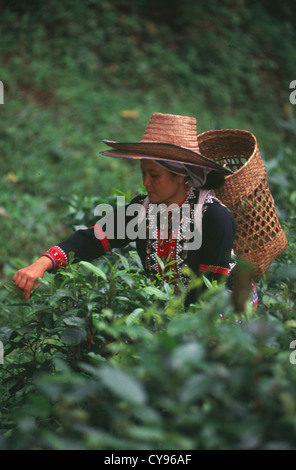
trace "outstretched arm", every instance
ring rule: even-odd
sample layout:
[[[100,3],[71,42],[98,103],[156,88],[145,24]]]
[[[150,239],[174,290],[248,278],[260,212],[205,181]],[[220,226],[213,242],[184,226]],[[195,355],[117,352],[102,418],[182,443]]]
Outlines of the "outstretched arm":
[[[23,300],[27,300],[30,296],[35,283],[38,278],[43,278],[45,272],[51,270],[53,267],[53,263],[47,256],[42,256],[30,265],[17,271],[12,280],[13,280],[16,286],[23,290]],[[40,283],[38,283],[35,288],[39,287]]]
[[[51,248],[35,262],[29,266],[21,269],[14,275],[13,280],[18,287],[23,290],[23,299],[26,300],[30,297],[33,288],[37,279],[43,277],[46,271],[56,272],[60,268],[66,267],[68,263],[68,253],[73,252],[77,261],[80,260],[90,261],[100,257],[112,249],[126,246],[130,241],[125,232],[125,224],[133,217],[128,215],[125,219],[125,211],[127,206],[121,206],[120,209],[116,209],[102,227],[97,223],[94,227],[86,229],[79,230],[74,233],[66,240]],[[105,230],[109,222],[113,223],[115,237],[108,239],[105,233]],[[119,219],[123,222],[124,236],[117,238],[117,225]],[[121,211],[122,218],[118,217],[117,212]],[[38,283],[35,288],[39,287],[40,283]]]

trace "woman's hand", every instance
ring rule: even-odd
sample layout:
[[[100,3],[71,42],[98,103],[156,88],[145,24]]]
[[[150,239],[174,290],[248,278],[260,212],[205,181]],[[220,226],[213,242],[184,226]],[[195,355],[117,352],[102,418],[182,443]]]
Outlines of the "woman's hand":
[[[45,256],[43,256],[29,266],[21,269],[16,272],[12,279],[17,287],[23,290],[23,300],[27,300],[30,296],[35,283],[38,278],[43,278],[46,271],[52,269],[52,263],[50,259]],[[40,286],[40,282],[36,285],[34,290]]]

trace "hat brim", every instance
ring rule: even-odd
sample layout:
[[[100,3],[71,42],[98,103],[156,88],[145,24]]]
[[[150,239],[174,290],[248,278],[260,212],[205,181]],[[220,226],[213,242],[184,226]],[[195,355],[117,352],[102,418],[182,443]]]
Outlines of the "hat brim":
[[[124,158],[138,160],[147,159],[160,160],[178,163],[220,172],[227,174],[232,174],[233,171],[217,162],[191,150],[171,144],[159,142],[147,142],[127,143],[104,140],[103,142],[110,147],[112,147],[112,150],[101,151],[100,155],[116,158]]]

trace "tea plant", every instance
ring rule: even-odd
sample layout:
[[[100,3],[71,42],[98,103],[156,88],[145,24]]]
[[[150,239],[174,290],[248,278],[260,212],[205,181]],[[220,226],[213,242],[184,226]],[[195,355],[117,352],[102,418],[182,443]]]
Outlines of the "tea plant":
[[[9,285],[2,297],[2,311],[7,323],[0,330],[0,336],[5,346],[5,361],[1,373],[1,422],[2,448],[53,449],[159,449],[295,448],[295,413],[294,392],[296,377],[289,345],[294,338],[295,325],[289,316],[278,318],[276,302],[254,315],[248,308],[240,315],[234,315],[230,296],[222,286],[210,286],[199,302],[185,309],[182,296],[174,296],[168,283],[160,288],[143,277],[136,253],[132,252],[127,255],[115,252],[112,259],[103,259],[99,265],[86,263],[72,264],[66,271],[46,276],[40,289],[34,293],[27,304],[21,303],[19,294]],[[219,313],[224,313],[225,320],[221,319]]]

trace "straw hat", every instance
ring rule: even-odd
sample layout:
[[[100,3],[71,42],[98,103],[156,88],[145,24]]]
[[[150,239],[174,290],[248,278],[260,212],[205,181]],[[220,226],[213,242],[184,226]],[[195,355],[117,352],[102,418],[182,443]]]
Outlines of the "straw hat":
[[[201,169],[218,171],[226,176],[224,183],[220,188],[215,190],[217,197],[229,208],[237,223],[238,228],[234,246],[235,253],[250,262],[254,267],[254,277],[261,277],[270,265],[287,247],[287,240],[278,219],[273,199],[268,185],[265,167],[261,157],[255,136],[248,131],[240,130],[212,130],[196,135],[196,118],[171,114],[153,113],[141,141],[134,143],[127,143],[105,140],[104,143],[113,149],[99,153],[106,156],[120,158],[129,158],[137,160],[149,159],[189,165],[192,170],[197,172]]]
[[[128,158],[137,160],[148,159],[171,162],[189,165],[192,170],[198,171],[198,168],[213,170],[231,175],[232,171],[213,159],[208,158],[200,154],[198,149],[196,127],[196,118],[178,115],[157,113],[153,113],[150,119],[144,134],[140,142],[128,143],[105,140],[103,142],[113,149],[100,152],[101,155],[120,158]]]
[[[287,240],[278,219],[273,198],[268,185],[265,167],[259,151],[257,141],[254,135],[246,130],[216,130],[204,132],[197,137],[200,152],[205,156],[213,159],[233,170],[233,174],[225,177],[223,186],[214,191],[217,196],[230,210],[237,223],[237,232],[234,247],[235,253],[250,262],[254,267],[254,277],[261,277],[270,265],[287,247]]]

